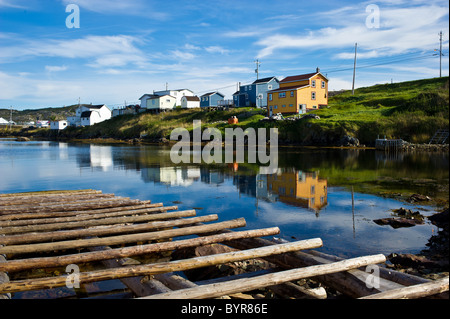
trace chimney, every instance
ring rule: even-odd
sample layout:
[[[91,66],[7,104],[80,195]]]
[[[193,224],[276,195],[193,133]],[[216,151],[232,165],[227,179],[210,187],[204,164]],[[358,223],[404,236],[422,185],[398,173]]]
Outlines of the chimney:
[[[320,68],[318,66],[316,69],[316,73],[319,73],[320,72]]]

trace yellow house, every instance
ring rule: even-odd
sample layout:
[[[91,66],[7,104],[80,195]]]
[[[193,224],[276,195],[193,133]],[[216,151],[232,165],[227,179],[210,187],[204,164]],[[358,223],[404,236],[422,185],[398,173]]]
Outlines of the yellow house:
[[[320,108],[328,105],[328,80],[325,76],[321,74],[319,69],[317,68],[316,72],[312,73],[294,76],[289,76],[279,82],[280,87],[274,90],[268,91],[268,115],[279,113],[286,114],[302,114],[312,110]]]
[[[278,194],[280,201],[296,206],[299,206],[315,210],[319,210],[327,205],[327,180],[319,179],[317,172],[311,173],[297,171],[285,172],[281,174],[274,174],[268,175],[267,180],[268,190],[273,193]]]

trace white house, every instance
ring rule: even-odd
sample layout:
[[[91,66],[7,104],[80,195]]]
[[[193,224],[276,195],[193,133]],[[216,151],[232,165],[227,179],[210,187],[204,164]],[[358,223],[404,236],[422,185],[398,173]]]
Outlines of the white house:
[[[105,105],[81,105],[76,111],[76,115],[71,117],[66,118],[70,126],[89,126],[98,123],[102,122],[111,118],[112,114],[111,110]]]
[[[57,121],[51,121],[50,124],[50,129],[55,130],[61,130],[65,129],[68,125],[68,121],[64,120],[61,120]]]
[[[168,95],[173,97],[176,99],[175,102],[175,106],[177,106],[181,105],[181,100],[183,96],[194,96],[194,94],[191,90],[185,89],[180,89],[176,90],[155,91],[151,94],[145,94],[138,99],[141,101],[141,109],[146,109],[148,104],[148,101],[152,99],[156,96],[164,96]]]
[[[199,97],[195,96],[183,96],[181,99],[181,107],[184,108],[199,108],[200,106],[200,101]]]
[[[5,119],[0,117],[0,125],[9,125],[9,121],[5,120]]]
[[[152,97],[147,99],[146,102],[146,109],[149,110],[168,110],[175,109],[176,103],[176,98],[172,96],[168,95],[158,96],[160,95],[153,95]]]

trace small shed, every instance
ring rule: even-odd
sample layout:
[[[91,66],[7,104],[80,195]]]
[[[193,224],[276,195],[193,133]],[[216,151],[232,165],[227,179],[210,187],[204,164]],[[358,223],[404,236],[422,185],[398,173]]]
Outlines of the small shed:
[[[181,99],[181,108],[199,108],[200,106],[200,101],[199,97],[195,96],[183,96]]]
[[[57,121],[51,121],[50,124],[50,129],[55,130],[61,130],[65,129],[68,125],[68,121],[64,120],[61,120]]]

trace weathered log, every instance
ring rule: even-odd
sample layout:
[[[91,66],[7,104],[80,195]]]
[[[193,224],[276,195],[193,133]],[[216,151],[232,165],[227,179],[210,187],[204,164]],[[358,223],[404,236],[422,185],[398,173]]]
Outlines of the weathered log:
[[[61,223],[37,225],[11,227],[0,229],[0,233],[6,234],[10,234],[32,232],[47,231],[65,229],[70,229],[82,227],[117,224],[137,222],[146,222],[154,220],[159,220],[183,217],[195,216],[195,210],[188,210],[184,211],[170,212],[138,216],[124,217],[107,218],[95,220],[89,220],[85,221]]]
[[[444,292],[449,290],[449,277],[447,277],[433,281],[421,284],[406,287],[383,292],[367,296],[360,298],[361,299],[414,299],[419,298],[426,297]]]
[[[1,270],[0,271],[0,284],[4,284],[3,283],[9,282],[9,277],[7,273]],[[0,266],[4,264],[7,261],[5,256],[0,254]],[[1,294],[0,292],[0,299],[10,299],[12,295],[8,294]],[[0,235],[0,239],[2,236],[4,235]],[[0,245],[0,248],[4,246]],[[1,226],[0,228],[1,230]]]
[[[10,260],[3,264],[0,264],[0,271],[4,271],[10,273],[28,269],[63,266],[71,264],[75,264],[117,258],[122,258],[152,253],[205,245],[233,240],[255,237],[273,236],[279,233],[279,228],[275,227],[272,228],[234,232],[232,233],[205,236],[197,238],[174,241],[134,246],[130,247],[118,248],[106,251],[101,251],[75,254],[62,256],[33,258],[18,260]]]
[[[0,221],[7,221],[25,219],[47,218],[52,217],[64,217],[80,215],[96,214],[101,213],[114,212],[143,209],[150,208],[162,207],[164,205],[161,203],[156,203],[152,204],[146,204],[130,205],[114,207],[88,210],[78,210],[59,212],[42,212],[10,214],[2,216],[0,216]]]
[[[366,283],[367,277],[372,274],[357,269],[353,269],[348,271],[337,273],[318,276],[315,280],[321,282],[324,286],[332,288],[347,296],[356,298],[384,291],[403,287],[403,286],[387,280],[380,278],[380,288],[370,287]],[[317,265],[330,262],[330,261],[313,255],[308,252],[302,251],[284,255],[282,259],[269,256],[264,259],[282,268],[287,269],[308,266]],[[239,249],[247,249],[251,247],[261,247],[273,245],[276,243],[265,239],[255,238],[237,241],[227,242],[228,246]]]
[[[199,217],[178,219],[166,221],[151,221],[147,223],[115,226],[104,226],[81,229],[60,231],[56,232],[44,232],[32,233],[4,236],[0,237],[0,244],[8,245],[29,244],[37,242],[45,242],[93,236],[114,235],[121,234],[142,232],[152,230],[189,225],[201,222],[210,222],[218,219],[218,215],[213,214]]]
[[[0,254],[15,254],[13,255],[39,252],[63,250],[68,249],[75,249],[107,245],[117,245],[121,244],[142,242],[154,240],[165,239],[180,236],[190,235],[205,232],[205,233],[217,231],[225,229],[242,227],[246,224],[244,218],[234,220],[199,226],[186,227],[174,229],[152,232],[115,236],[110,236],[102,238],[80,239],[56,242],[21,245],[16,245],[1,247],[0,250]]]
[[[269,286],[277,285],[286,282],[332,273],[345,271],[373,264],[383,263],[387,260],[383,254],[377,255],[359,257],[333,263],[293,269],[251,278],[240,279],[211,285],[206,285],[195,288],[190,288],[152,296],[142,297],[145,299],[193,299],[214,298],[235,293],[248,291]]]
[[[28,213],[45,211],[46,212],[53,211],[57,212],[78,210],[82,209],[87,210],[92,209],[107,208],[134,205],[139,204],[144,202],[137,200],[115,200],[117,201],[100,202],[96,202],[85,204],[65,204],[55,205],[47,207],[31,207],[27,209],[22,210],[20,209],[16,210],[0,211],[0,215],[4,215],[17,214],[18,212],[23,213]]]
[[[175,261],[153,264],[130,266],[119,268],[80,273],[78,277],[80,284],[85,283],[106,280],[164,273],[198,268],[230,262],[239,261],[254,258],[260,258],[270,255],[282,254],[303,249],[308,249],[320,247],[323,242],[318,238],[289,243],[276,245],[268,247],[263,247],[241,251],[220,254]],[[38,278],[26,280],[14,281],[7,283],[0,284],[0,293],[24,291],[30,290],[51,288],[65,286],[66,282],[66,276],[57,276],[48,278]]]
[[[4,208],[8,206],[17,205],[41,205],[44,203],[68,202],[72,202],[85,200],[89,200],[91,201],[96,199],[105,198],[113,198],[117,197],[113,194],[84,194],[76,196],[70,195],[55,197],[49,197],[45,196],[21,198],[3,199],[0,198],[0,207]]]
[[[84,214],[75,216],[67,217],[48,218],[30,219],[26,220],[6,221],[0,222],[0,226],[5,227],[3,228],[27,225],[49,224],[54,223],[61,223],[77,221],[98,219],[112,217],[143,214],[160,212],[172,210],[176,210],[179,208],[176,206],[167,206],[165,207],[148,208],[130,211],[131,210],[124,211],[93,214]]]
[[[23,197],[27,198],[28,197],[51,196],[66,196],[70,194],[70,195],[75,196],[82,194],[101,194],[102,192],[103,191],[88,189],[84,189],[86,190],[62,190],[46,191],[30,192],[18,193],[14,193],[0,194],[0,199],[17,198]]]

